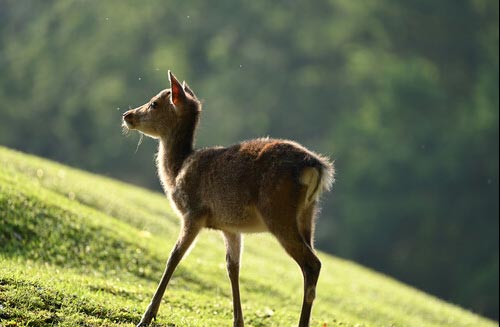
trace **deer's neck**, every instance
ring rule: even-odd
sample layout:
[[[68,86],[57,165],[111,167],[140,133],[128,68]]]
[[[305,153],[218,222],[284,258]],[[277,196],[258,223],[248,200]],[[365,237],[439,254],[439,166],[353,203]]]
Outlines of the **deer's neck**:
[[[185,161],[194,151],[194,126],[191,128],[183,128],[176,131],[167,136],[160,138],[158,155],[157,159],[158,171],[164,190],[167,192],[175,186],[175,180],[181,169]]]

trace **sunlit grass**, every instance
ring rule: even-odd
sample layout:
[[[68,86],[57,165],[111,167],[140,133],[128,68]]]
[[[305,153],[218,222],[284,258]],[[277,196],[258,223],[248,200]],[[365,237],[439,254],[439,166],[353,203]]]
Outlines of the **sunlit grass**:
[[[154,291],[178,231],[179,222],[170,209],[164,196],[119,182],[79,171],[34,157],[0,148],[0,326],[135,326]],[[493,326],[497,324],[439,300],[358,265],[320,253],[323,264],[311,326]],[[232,311],[229,282],[225,270],[223,241],[216,231],[203,232],[191,254],[182,262],[168,288],[161,307],[156,325],[173,327],[196,326],[232,326]],[[284,327],[297,326],[302,293],[302,278],[298,268],[269,235],[253,235],[246,238],[241,277],[242,300],[246,326],[261,327],[267,326]]]

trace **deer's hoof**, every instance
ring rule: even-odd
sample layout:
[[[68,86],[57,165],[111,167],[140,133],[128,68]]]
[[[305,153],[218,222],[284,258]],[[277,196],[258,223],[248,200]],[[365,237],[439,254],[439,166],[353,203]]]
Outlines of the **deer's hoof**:
[[[141,320],[137,326],[135,327],[144,327],[149,326],[149,325],[151,321],[147,321]]]
[[[144,327],[149,326],[152,320],[155,319],[156,321],[156,314],[150,313],[152,312],[147,311],[143,316],[141,320],[137,326],[135,327]]]

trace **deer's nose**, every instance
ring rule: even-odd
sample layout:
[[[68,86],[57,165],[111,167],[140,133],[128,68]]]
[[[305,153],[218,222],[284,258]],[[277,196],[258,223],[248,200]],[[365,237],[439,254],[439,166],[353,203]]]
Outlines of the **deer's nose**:
[[[125,112],[122,116],[124,120],[129,121],[132,119],[132,113],[130,112]]]

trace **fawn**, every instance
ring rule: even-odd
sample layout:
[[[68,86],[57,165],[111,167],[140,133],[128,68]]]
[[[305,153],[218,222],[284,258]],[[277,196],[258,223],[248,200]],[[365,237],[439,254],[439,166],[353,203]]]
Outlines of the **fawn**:
[[[165,270],[155,293],[138,326],[148,326],[156,317],[162,297],[173,273],[186,251],[203,228],[221,230],[225,241],[227,269],[232,288],[234,316],[234,327],[244,327],[239,290],[239,271],[242,242],[242,233],[269,232],[275,236],[286,251],[300,265],[304,278],[304,294],[299,327],[308,327],[321,263],[313,251],[313,233],[318,200],[321,193],[331,188],[334,172],[333,165],[326,158],[312,152],[292,141],[263,138],[247,141],[228,147],[216,147],[194,150],[194,136],[201,110],[201,104],[192,90],[185,82],[181,84],[169,70],[170,89],[163,90],[142,106],[123,113],[124,126],[159,140],[159,151],[157,159],[157,169],[164,190],[174,208],[182,219],[182,225],[178,239],[168,259]]]

